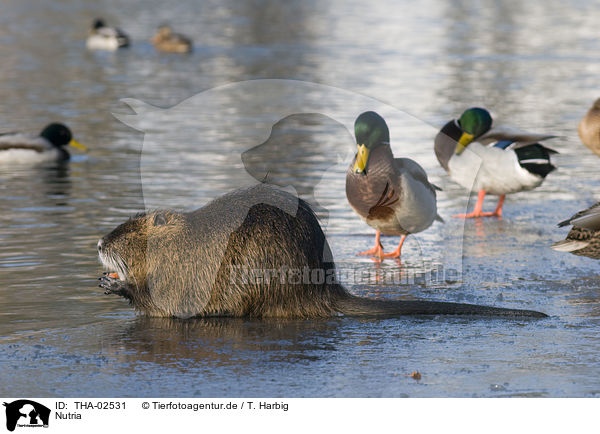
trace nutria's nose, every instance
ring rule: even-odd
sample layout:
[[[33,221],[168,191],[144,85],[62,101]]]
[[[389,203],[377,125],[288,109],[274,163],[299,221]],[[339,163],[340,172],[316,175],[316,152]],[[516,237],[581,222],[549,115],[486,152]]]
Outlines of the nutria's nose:
[[[97,247],[98,245],[98,251],[101,252],[102,252],[103,246],[103,239],[100,239],[98,242]]]

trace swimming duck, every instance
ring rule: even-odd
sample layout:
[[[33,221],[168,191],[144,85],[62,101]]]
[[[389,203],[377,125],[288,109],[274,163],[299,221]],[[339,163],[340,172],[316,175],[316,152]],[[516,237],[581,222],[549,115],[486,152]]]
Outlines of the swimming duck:
[[[436,220],[443,221],[437,214],[436,193],[437,187],[429,182],[426,173],[419,164],[409,158],[394,158],[390,145],[389,131],[385,120],[375,112],[369,111],[359,115],[354,124],[357,152],[346,173],[346,196],[353,209],[365,222],[376,230],[375,247],[359,254],[376,256],[381,260],[387,257],[400,258],[402,246],[407,235],[425,230]],[[401,235],[400,245],[393,252],[384,253],[380,240],[380,235]]]
[[[596,154],[600,156],[600,98],[598,98],[593,105],[580,122],[578,127],[578,131],[581,141],[591,150]]]
[[[119,29],[114,27],[107,27],[102,19],[96,19],[93,23],[86,41],[86,45],[88,49],[99,50],[108,50],[113,51],[123,47],[129,46],[129,37]]]
[[[548,174],[555,169],[550,160],[550,155],[557,152],[538,143],[556,136],[531,133],[504,128],[492,128],[492,117],[486,109],[476,107],[465,110],[459,119],[450,120],[436,136],[434,150],[440,164],[449,174],[454,181],[473,192],[478,190],[478,200],[472,213],[459,214],[454,217],[470,218],[488,216],[502,217],[502,208],[506,194],[533,189],[540,185]],[[483,201],[486,193],[500,196],[495,212],[482,212]]]
[[[156,35],[152,37],[151,41],[157,50],[165,52],[186,53],[190,52],[192,48],[192,43],[190,39],[178,33],[174,33],[170,26],[164,25],[159,27]]]
[[[600,259],[600,202],[599,202],[587,209],[579,212],[570,218],[557,224],[560,228],[569,225],[573,225],[565,240],[554,243],[551,247],[557,251],[568,252],[572,253],[576,255],[585,256],[595,259]]]
[[[0,163],[16,162],[35,163],[47,161],[64,161],[69,160],[70,155],[64,148],[65,145],[69,145],[85,151],[87,148],[72,138],[72,134],[68,127],[59,123],[52,123],[45,127],[38,136],[34,136],[21,133],[10,133],[0,134]]]

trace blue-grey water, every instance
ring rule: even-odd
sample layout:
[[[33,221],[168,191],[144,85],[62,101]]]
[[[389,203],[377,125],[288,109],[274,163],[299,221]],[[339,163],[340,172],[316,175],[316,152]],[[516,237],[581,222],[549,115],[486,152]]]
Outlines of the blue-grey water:
[[[407,397],[596,396],[600,394],[600,263],[548,248],[567,234],[555,224],[599,199],[598,159],[578,141],[576,124],[600,93],[599,10],[595,1],[452,1],[397,2],[227,1],[65,1],[5,0],[0,18],[0,130],[38,132],[48,121],[64,121],[90,150],[84,154],[75,150],[69,165],[0,166],[0,396],[190,396]],[[272,131],[301,138],[299,148],[272,154],[281,181],[314,201],[347,286],[354,294],[395,299],[417,298],[477,303],[544,311],[551,318],[534,321],[452,317],[276,321],[235,319],[186,320],[155,319],[138,316],[124,299],[103,294],[95,279],[103,271],[96,255],[96,240],[137,211],[158,206],[193,209],[249,180],[239,155],[267,140],[272,112],[287,104],[302,106],[308,100],[316,113],[289,117]],[[401,263],[390,259],[379,265],[355,253],[373,246],[373,230],[360,221],[345,200],[343,162],[337,160],[352,150],[351,121],[369,103],[388,113],[394,154],[416,159],[443,190],[438,195],[439,214],[446,220],[407,240]],[[444,122],[473,104],[489,107],[498,123],[561,136],[552,141],[557,169],[538,189],[508,197],[503,218],[461,222],[450,216],[463,211],[468,194],[448,178],[433,156],[433,136]],[[132,47],[116,52],[90,52],[84,47],[88,25],[98,15],[126,30],[132,38]],[[297,80],[283,87],[317,83],[311,92],[297,92],[272,106],[245,88],[207,94],[212,88],[257,79]],[[191,55],[166,55],[155,52],[148,39],[164,21],[195,40]],[[122,100],[129,97],[163,109],[134,129],[112,116],[134,115]],[[194,108],[179,116],[175,110],[187,101]],[[390,251],[399,239],[384,237],[384,246]],[[421,381],[408,376],[413,371],[421,372]],[[495,197],[488,198],[486,208],[495,207]]]

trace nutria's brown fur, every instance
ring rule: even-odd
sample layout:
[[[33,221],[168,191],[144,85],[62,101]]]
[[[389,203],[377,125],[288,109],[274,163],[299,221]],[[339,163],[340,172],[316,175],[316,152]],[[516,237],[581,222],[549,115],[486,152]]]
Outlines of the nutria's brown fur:
[[[98,242],[100,259],[109,270],[118,272],[119,280],[104,275],[101,286],[109,293],[116,293],[129,299],[134,307],[150,316],[173,316],[183,318],[195,316],[210,316],[303,318],[332,316],[340,313],[352,315],[391,315],[458,314],[545,317],[544,313],[466,304],[424,301],[387,301],[362,298],[351,295],[337,281],[329,247],[319,224],[310,207],[303,201],[289,194],[263,185],[228,193],[194,212],[157,211],[140,214],[119,226]]]

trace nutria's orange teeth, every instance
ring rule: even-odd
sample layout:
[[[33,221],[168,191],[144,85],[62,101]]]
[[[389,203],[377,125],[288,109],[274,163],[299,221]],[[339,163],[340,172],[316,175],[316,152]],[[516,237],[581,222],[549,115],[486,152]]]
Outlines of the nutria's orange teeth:
[[[109,272],[108,277],[115,279],[119,279],[119,277],[118,273],[110,273]]]

